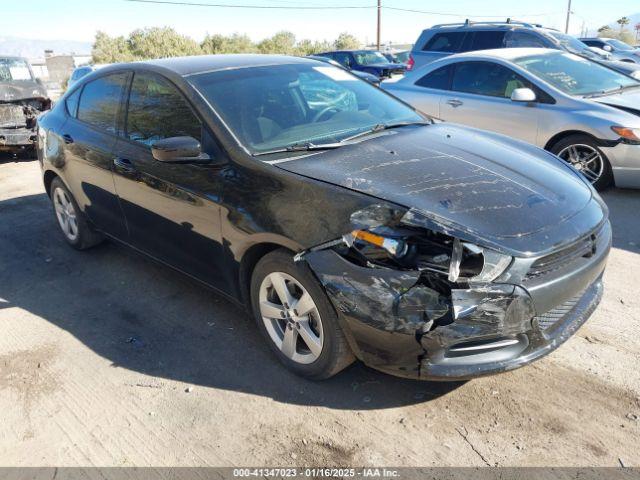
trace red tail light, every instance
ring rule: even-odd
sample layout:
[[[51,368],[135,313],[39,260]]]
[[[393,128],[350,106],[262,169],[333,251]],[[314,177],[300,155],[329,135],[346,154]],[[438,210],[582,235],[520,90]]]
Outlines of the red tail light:
[[[410,55],[408,60],[406,70],[409,71],[413,69],[415,62],[412,56],[413,55]]]

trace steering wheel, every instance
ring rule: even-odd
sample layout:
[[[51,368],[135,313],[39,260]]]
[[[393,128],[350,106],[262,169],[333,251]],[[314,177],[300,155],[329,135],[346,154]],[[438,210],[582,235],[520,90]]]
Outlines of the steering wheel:
[[[320,121],[321,118],[330,112],[333,111],[337,113],[341,110],[340,109],[334,105],[330,105],[332,106],[328,106],[321,110],[313,116],[312,123],[316,123],[316,122]]]

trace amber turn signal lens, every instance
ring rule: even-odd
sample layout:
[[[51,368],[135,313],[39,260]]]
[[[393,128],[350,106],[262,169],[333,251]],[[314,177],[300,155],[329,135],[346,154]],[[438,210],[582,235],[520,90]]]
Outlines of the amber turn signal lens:
[[[640,142],[640,128],[631,128],[614,126],[610,128],[622,138],[636,142]]]

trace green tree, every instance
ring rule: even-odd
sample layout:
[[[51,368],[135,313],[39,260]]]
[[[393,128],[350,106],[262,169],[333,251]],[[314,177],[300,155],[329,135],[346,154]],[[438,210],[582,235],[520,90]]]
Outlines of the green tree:
[[[207,35],[201,44],[202,53],[213,54],[242,53],[253,53],[258,51],[256,46],[247,35],[235,33],[230,36],[226,36],[219,34],[211,35]]]
[[[179,34],[170,27],[153,27],[151,28],[139,29],[135,30],[129,35],[128,42],[130,51],[135,59],[144,59],[196,55],[203,53],[200,47],[192,38]]]
[[[611,35],[612,34],[612,30],[610,26],[608,25],[604,25],[597,30],[599,36],[602,37],[607,37]]]
[[[339,50],[343,50],[354,49],[360,48],[360,43],[358,39],[354,36],[346,32],[342,32],[344,33],[339,34],[338,38],[335,40],[334,45],[335,49]]]
[[[266,54],[279,54],[292,55],[296,53],[296,41],[295,36],[293,33],[286,31],[280,31],[271,37],[263,40],[257,45],[259,52]]]
[[[93,62],[98,64],[105,63],[110,63],[125,62],[133,60],[133,56],[129,48],[127,41],[124,36],[115,37],[111,37],[107,34],[101,31],[97,31],[92,50],[92,56]]]
[[[332,49],[332,44],[326,41],[313,41],[305,39],[298,42],[296,46],[296,55],[303,56],[315,54],[327,51]]]

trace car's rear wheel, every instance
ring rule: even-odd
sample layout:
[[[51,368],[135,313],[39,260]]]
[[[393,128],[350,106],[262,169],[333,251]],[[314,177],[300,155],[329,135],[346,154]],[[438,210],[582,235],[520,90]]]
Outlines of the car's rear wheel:
[[[259,328],[267,340],[271,348],[282,363],[295,373],[313,379],[323,379],[331,377],[353,362],[354,358],[343,332],[338,323],[337,315],[324,291],[306,265],[293,262],[293,254],[285,250],[277,250],[268,254],[259,261],[253,272],[251,286],[251,298],[254,315]]]
[[[551,151],[576,169],[599,191],[604,189],[611,185],[613,178],[611,167],[608,159],[592,138],[586,135],[572,135],[561,140],[552,147]]]
[[[66,242],[74,248],[80,250],[88,248],[100,243],[103,239],[101,235],[91,229],[73,196],[63,183],[59,178],[55,178],[51,183],[50,194],[53,205],[56,218],[61,231]]]

